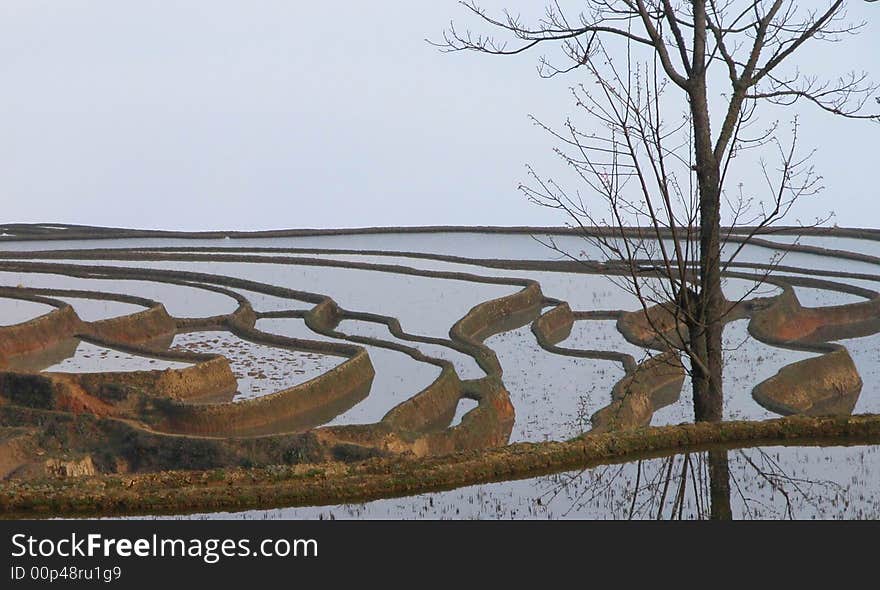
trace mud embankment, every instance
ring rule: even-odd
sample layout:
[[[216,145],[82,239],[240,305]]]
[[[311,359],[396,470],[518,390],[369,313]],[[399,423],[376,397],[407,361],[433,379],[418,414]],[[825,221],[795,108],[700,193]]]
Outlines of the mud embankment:
[[[0,509],[8,517],[114,514],[178,513],[351,503],[430,492],[648,458],[720,448],[741,448],[766,445],[880,444],[880,416],[816,417],[796,416],[758,422],[701,423],[607,433],[583,437],[566,442],[526,443],[433,457],[379,457],[351,464],[329,463],[276,466],[259,469],[228,469],[207,472],[181,471],[127,475],[112,475],[57,480],[52,486],[35,486],[15,481],[0,483]],[[211,441],[205,441],[205,451],[180,457],[204,465],[219,456]],[[164,447],[156,452],[138,454],[144,458],[163,457],[172,463],[175,449]],[[289,446],[288,452],[310,447],[302,442]]]

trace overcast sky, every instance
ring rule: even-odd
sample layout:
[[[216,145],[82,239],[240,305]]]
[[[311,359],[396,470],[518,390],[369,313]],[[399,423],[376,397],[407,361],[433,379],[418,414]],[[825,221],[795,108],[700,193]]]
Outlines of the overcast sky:
[[[171,229],[326,227],[447,224],[536,225],[565,223],[560,214],[529,204],[516,190],[528,163],[550,176],[564,167],[552,154],[553,141],[528,121],[528,113],[557,124],[571,104],[566,88],[579,81],[578,74],[547,82],[536,75],[537,52],[510,58],[440,53],[423,40],[438,37],[451,18],[462,26],[472,22],[454,0],[349,2],[241,1],[0,0],[0,190],[4,222],[40,221]],[[838,120],[805,109],[803,145],[819,148],[816,164],[827,188],[823,195],[801,204],[793,218],[807,220],[833,210],[839,225],[880,227],[877,172],[880,125]],[[849,16],[870,21],[859,37],[806,53],[801,65],[824,73],[865,68],[880,80],[880,5],[853,1]],[[485,6],[539,7],[537,0],[490,0]]]

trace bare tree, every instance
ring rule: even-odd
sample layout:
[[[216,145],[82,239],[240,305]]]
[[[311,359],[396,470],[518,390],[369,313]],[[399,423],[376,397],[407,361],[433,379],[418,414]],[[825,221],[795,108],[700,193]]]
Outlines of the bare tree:
[[[530,169],[531,182],[520,187],[533,202],[565,211],[584,234],[615,261],[664,347],[680,351],[690,362],[696,420],[719,421],[722,417],[722,329],[731,306],[722,293],[722,276],[750,238],[786,215],[798,198],[818,192],[822,187],[808,155],[799,154],[797,118],[788,131],[773,125],[758,130],[758,112],[762,104],[790,105],[801,101],[840,117],[880,120],[880,116],[864,110],[878,89],[864,73],[852,72],[829,82],[797,69],[795,57],[806,44],[838,41],[865,26],[847,21],[844,0],[829,2],[826,7],[790,0],[589,0],[581,2],[581,12],[568,12],[555,0],[534,24],[507,12],[494,18],[472,0],[460,4],[506,39],[449,28],[438,46],[447,51],[469,50],[496,55],[518,54],[548,43],[561,47],[563,65],[542,56],[539,71],[546,77],[584,70],[589,81],[572,88],[575,103],[597,130],[583,130],[569,119],[561,132],[535,121],[561,142],[557,152],[575,173],[581,188],[571,192],[552,179],[543,179]],[[776,164],[761,160],[767,192],[763,197],[746,194],[741,185],[732,195],[725,187],[734,160],[749,150],[774,151]],[[723,105],[710,104],[710,87],[725,87]],[[588,202],[598,194],[607,205],[600,216]],[[722,230],[722,215],[729,215],[730,227],[747,227],[746,233]],[[677,108],[681,118],[667,116]]]

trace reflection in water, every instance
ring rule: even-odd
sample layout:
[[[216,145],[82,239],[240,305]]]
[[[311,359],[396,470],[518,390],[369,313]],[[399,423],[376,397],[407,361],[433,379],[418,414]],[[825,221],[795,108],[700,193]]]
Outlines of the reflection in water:
[[[450,491],[378,500],[369,503],[191,515],[176,518],[308,519],[683,519],[735,518],[740,519],[875,519],[880,517],[880,470],[874,469],[880,459],[880,446],[850,447],[770,447],[691,453],[598,467],[519,480],[465,487]]]
[[[872,497],[877,494],[869,476],[866,457],[876,458],[876,448],[798,449],[781,447],[726,450],[684,454],[548,477],[552,483],[549,498],[561,497],[568,506],[561,517],[584,516],[619,519],[794,519],[863,517],[875,509]],[[834,458],[844,459],[840,468]]]
[[[730,492],[730,475],[728,455],[728,451],[710,451],[705,454],[708,465],[708,470],[710,493],[710,517],[714,520],[732,520],[732,514]],[[702,517],[704,512],[700,511],[697,516]],[[679,520],[682,514],[679,512]]]
[[[76,340],[76,347],[74,353],[56,364],[44,368],[45,372],[66,373],[127,372],[176,369],[182,369],[193,365],[192,363],[171,360],[163,358],[140,355],[114,349],[82,340]]]

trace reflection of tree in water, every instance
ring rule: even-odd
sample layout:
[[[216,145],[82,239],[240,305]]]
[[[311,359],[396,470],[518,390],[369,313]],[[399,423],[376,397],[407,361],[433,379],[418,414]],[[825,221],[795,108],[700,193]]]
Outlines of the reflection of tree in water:
[[[845,502],[845,488],[835,481],[794,476],[791,471],[798,463],[789,461],[780,461],[761,447],[752,449],[721,450],[673,455],[660,459],[638,461],[631,464],[609,465],[574,473],[559,474],[548,478],[554,484],[538,498],[539,505],[549,505],[566,493],[571,504],[559,516],[564,517],[598,509],[599,517],[634,519],[709,519],[725,520],[737,517],[751,519],[798,518],[802,508],[813,514],[821,513],[819,504]],[[576,414],[568,425],[572,437],[590,430],[592,401],[597,392],[594,386],[578,398]],[[752,338],[748,334],[725,342],[724,354],[739,353]],[[745,381],[750,388],[755,385],[753,377]],[[696,422],[706,418],[697,414]]]
[[[242,512],[233,517],[249,519],[284,518],[363,519],[367,518],[424,519],[704,519],[712,517],[712,477],[709,472],[710,453],[702,452],[663,457],[615,465],[603,465],[578,471],[462,487],[453,490],[377,500],[365,503]],[[728,504],[717,502],[716,507],[730,506],[733,517],[748,519],[880,519],[880,472],[876,468],[880,459],[880,446],[796,447],[771,447],[712,452],[713,456],[728,460],[730,489]]]
[[[625,519],[727,519],[733,516],[748,519],[793,519],[809,517],[801,513],[803,508],[812,508],[811,514],[820,513],[820,505],[847,506],[846,489],[839,483],[826,479],[812,479],[791,475],[777,456],[761,448],[740,450],[688,453],[618,465],[608,465],[545,477],[548,488],[535,499],[538,505],[566,506],[557,516],[564,517],[580,513],[603,514],[606,518]]]

